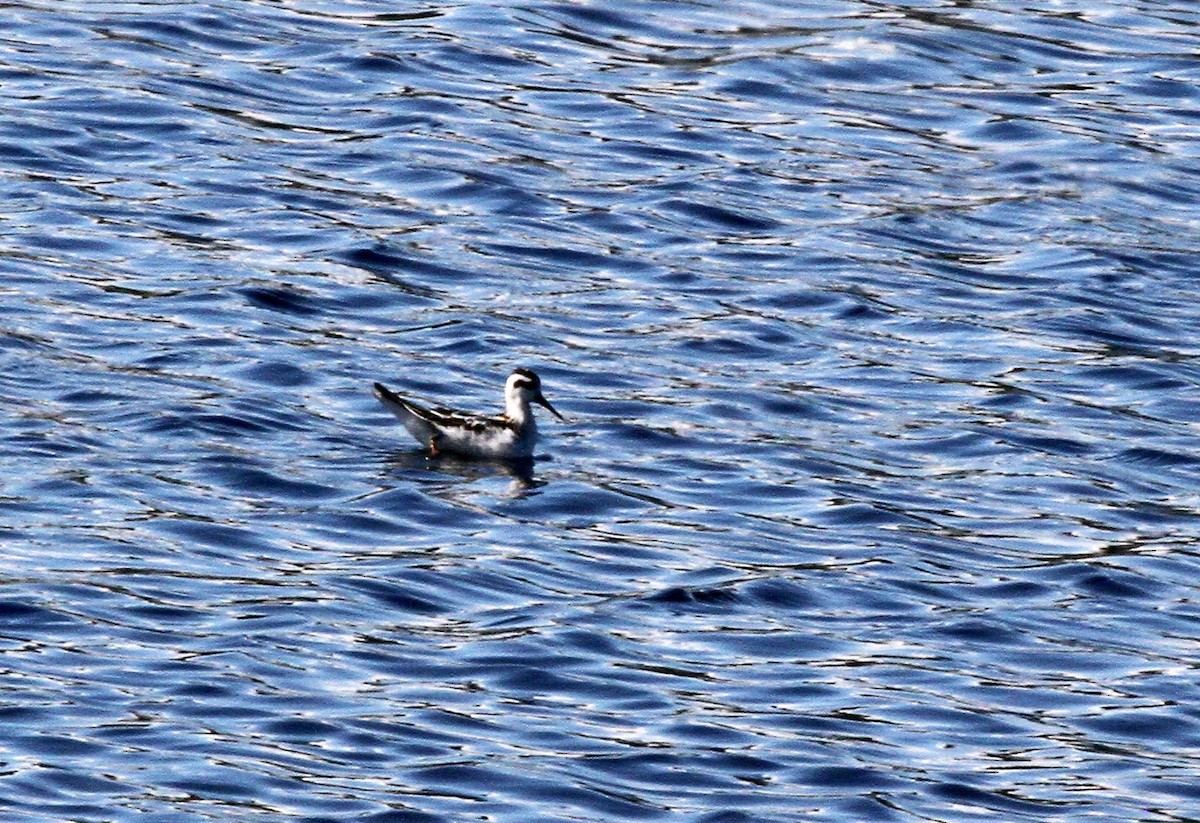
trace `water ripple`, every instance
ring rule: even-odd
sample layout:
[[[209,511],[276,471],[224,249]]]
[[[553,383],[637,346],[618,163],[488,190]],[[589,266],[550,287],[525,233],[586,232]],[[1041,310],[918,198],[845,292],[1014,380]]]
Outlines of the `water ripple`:
[[[1199,317],[1194,307],[1195,12],[1185,4],[1105,3],[1083,7],[759,3],[458,5],[383,10],[351,0],[221,3],[25,3],[11,9],[0,47],[8,116],[0,126],[0,352],[5,378],[0,530],[8,561],[0,578],[0,715],[5,721],[0,805],[28,821],[125,817],[419,820],[705,820],[1056,818],[1183,820],[1197,793],[1195,696]],[[515,364],[535,367],[567,424],[548,419],[533,468],[427,459],[369,396],[374,379],[429,402],[498,408],[503,378]]]

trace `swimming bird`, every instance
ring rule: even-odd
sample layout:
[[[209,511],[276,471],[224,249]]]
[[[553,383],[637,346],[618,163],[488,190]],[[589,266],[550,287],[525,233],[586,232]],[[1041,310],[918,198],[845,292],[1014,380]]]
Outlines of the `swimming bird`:
[[[379,383],[374,383],[374,392],[384,407],[398,418],[417,441],[429,447],[431,456],[447,453],[479,458],[528,458],[532,456],[538,433],[531,406],[533,402],[543,406],[560,419],[564,419],[543,396],[540,378],[529,368],[516,368],[505,383],[505,410],[503,414],[491,416],[466,413],[442,407],[427,408],[406,400]]]

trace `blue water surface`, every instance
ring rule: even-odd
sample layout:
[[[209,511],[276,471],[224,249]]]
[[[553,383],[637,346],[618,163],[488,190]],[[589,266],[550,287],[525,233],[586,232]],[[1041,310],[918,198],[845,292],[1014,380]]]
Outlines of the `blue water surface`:
[[[20,0],[0,8],[0,382],[0,810],[5,820],[42,821],[738,821],[1200,820],[1200,232],[1200,8],[1189,2],[755,2],[751,0],[393,3],[352,0]],[[376,379],[417,400],[490,411],[514,365],[535,367],[566,424],[545,415],[535,469],[428,458],[369,393]]]

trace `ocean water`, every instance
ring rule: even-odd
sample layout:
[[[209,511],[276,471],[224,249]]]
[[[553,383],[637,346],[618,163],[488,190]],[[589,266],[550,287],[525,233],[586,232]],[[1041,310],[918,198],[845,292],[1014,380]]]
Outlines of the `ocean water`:
[[[0,11],[0,813],[20,821],[736,821],[1200,820],[1200,63],[1200,7],[1178,0],[761,3],[738,0],[389,4],[352,0],[16,0]],[[376,379],[417,400],[477,410],[498,409],[504,377],[518,364],[535,368],[566,423],[545,415],[534,469],[428,458],[369,393]]]

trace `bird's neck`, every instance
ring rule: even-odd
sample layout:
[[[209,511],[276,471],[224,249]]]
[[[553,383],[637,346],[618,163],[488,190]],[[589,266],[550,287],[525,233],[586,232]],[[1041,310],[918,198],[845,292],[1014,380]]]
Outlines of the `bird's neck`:
[[[533,422],[532,411],[529,402],[518,397],[508,397],[506,400],[506,416],[516,424],[521,425]]]

